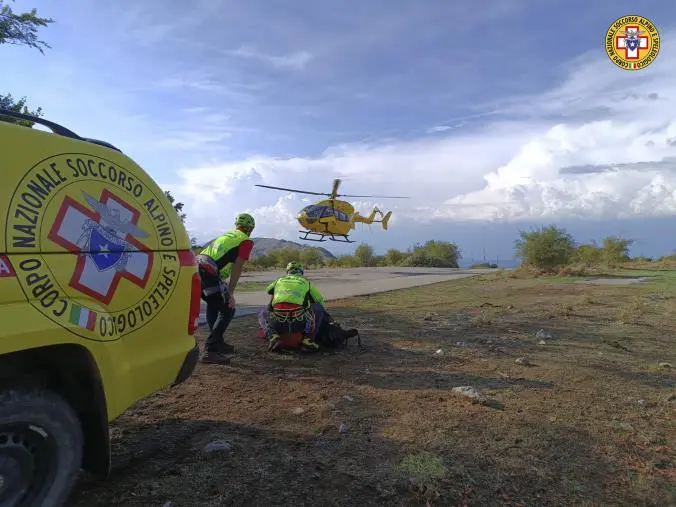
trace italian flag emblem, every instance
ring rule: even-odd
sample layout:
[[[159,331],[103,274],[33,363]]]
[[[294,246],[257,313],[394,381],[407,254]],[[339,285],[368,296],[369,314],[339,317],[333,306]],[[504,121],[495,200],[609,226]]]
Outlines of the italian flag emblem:
[[[70,323],[91,331],[95,330],[97,315],[96,313],[86,308],[73,303],[70,312]]]

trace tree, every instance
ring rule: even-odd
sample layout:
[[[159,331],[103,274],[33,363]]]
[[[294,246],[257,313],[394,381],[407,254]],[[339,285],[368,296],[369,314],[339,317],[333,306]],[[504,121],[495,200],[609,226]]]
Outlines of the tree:
[[[401,261],[399,265],[414,267],[434,267],[459,268],[458,262],[461,257],[460,251],[456,244],[449,242],[433,240],[429,240],[423,245],[417,244],[413,247],[408,256]]]
[[[365,243],[362,243],[355,249],[354,256],[357,261],[359,266],[366,267],[373,265],[374,253],[373,248],[369,245]]]
[[[441,260],[440,267],[458,267],[458,261],[461,257],[460,251],[456,244],[450,242],[442,241],[429,240],[421,247],[430,257]]]
[[[602,256],[602,252],[600,248],[593,242],[590,244],[585,244],[581,245],[577,248],[576,257],[576,261],[582,264],[586,267],[592,267],[597,266],[600,264]]]
[[[8,110],[19,113],[40,117],[43,115],[42,109],[40,106],[35,110],[30,110],[26,104],[28,99],[25,96],[19,100],[15,100],[11,94],[0,95],[0,109]],[[0,116],[0,121],[4,121],[9,123],[13,123],[29,127],[32,127],[34,123],[26,120],[20,120],[2,116]]]
[[[175,199],[173,195],[172,195],[170,191],[165,190],[164,192],[166,196],[179,216],[180,220],[184,223],[187,215],[184,213],[182,211],[184,204],[185,203],[179,202],[174,203]]]
[[[37,32],[40,27],[45,27],[54,22],[51,18],[42,18],[38,16],[37,9],[32,9],[31,11],[18,14],[13,11],[11,7],[0,0],[0,44],[23,45],[37,49],[44,55],[43,48],[51,48],[46,42],[38,39]]]
[[[292,261],[300,261],[300,248],[281,248],[272,251],[268,254],[274,261],[274,266],[278,268],[282,269],[286,268],[287,264]]]
[[[384,261],[385,265],[390,266],[397,266],[403,261],[406,256],[406,254],[396,249],[388,249],[384,256]]]
[[[634,241],[630,239],[627,239],[616,236],[610,236],[604,239],[603,246],[601,250],[603,260],[609,267],[614,267],[629,260],[629,249]]]
[[[39,27],[44,27],[55,21],[51,19],[38,17],[36,9],[19,14],[15,13],[4,1],[0,0],[0,44],[24,45],[38,49],[44,55],[43,48],[51,47],[43,41],[37,39],[37,31]],[[16,102],[10,93],[5,96],[0,94],[0,109],[6,109],[16,112],[38,116],[42,116],[42,110],[39,106],[35,111],[29,110],[26,105],[26,96]],[[0,121],[18,124],[23,126],[32,127],[34,122],[18,120],[0,116]]]
[[[353,255],[343,255],[338,258],[339,266],[345,268],[355,268],[360,266],[360,261]]]
[[[576,252],[576,246],[572,236],[563,229],[558,228],[553,225],[529,232],[520,231],[520,239],[515,242],[517,257],[521,258],[525,264],[539,269],[552,269],[566,265],[573,259]]]
[[[320,252],[316,248],[306,247],[301,250],[299,257],[301,263],[306,267],[311,266],[319,266],[323,265],[324,258]]]
[[[271,254],[267,255],[259,255],[254,258],[253,257],[251,262],[246,265],[251,265],[252,270],[261,269],[267,269],[275,267],[277,260],[275,256]]]

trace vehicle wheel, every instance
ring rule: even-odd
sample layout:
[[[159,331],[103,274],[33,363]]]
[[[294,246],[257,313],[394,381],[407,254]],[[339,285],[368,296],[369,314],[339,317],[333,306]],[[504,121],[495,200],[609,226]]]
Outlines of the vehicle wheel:
[[[56,507],[62,505],[70,493],[77,474],[81,466],[83,443],[82,429],[78,417],[68,403],[57,395],[48,391],[15,389],[0,393],[0,507]]]

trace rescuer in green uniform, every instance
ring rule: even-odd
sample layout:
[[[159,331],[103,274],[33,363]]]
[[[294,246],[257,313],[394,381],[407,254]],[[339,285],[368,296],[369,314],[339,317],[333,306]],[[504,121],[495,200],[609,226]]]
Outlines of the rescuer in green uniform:
[[[287,266],[285,275],[272,282],[265,291],[271,295],[268,311],[266,335],[268,339],[268,350],[273,351],[278,349],[281,342],[280,333],[289,334],[299,332],[303,334],[302,348],[313,350],[318,349],[317,337],[321,333],[324,342],[343,343],[346,339],[358,334],[357,329],[345,330],[341,329],[339,325],[323,307],[324,298],[315,285],[304,277],[304,269],[301,263],[292,261]]]
[[[235,220],[235,230],[226,233],[216,239],[199,253],[197,258],[199,272],[202,282],[202,297],[207,305],[206,315],[210,333],[206,340],[205,351],[202,362],[208,363],[227,364],[231,361],[224,354],[234,352],[234,347],[225,342],[223,335],[235,314],[235,304],[234,293],[245,262],[249,260],[253,247],[253,241],[249,239],[250,235],[255,227],[255,219],[247,213],[240,213]],[[229,284],[224,281],[230,276]]]

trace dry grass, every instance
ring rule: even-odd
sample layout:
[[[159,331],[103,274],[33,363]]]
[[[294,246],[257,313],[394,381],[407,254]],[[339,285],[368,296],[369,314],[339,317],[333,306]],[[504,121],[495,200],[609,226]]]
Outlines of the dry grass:
[[[676,273],[669,271],[636,271],[652,281],[646,285],[590,286],[564,276],[529,278],[500,271],[481,277],[331,303],[337,319],[361,329],[365,349],[316,356],[268,355],[255,335],[254,318],[236,319],[228,333],[238,349],[231,367],[201,366],[187,383],[138,403],[113,425],[114,473],[107,485],[81,481],[70,506],[124,505],[229,506],[315,505],[330,506],[502,505],[661,506],[676,505],[675,405],[675,371],[659,363],[676,364]],[[477,403],[452,391],[456,386],[471,386],[482,392],[492,403]],[[230,449],[211,454],[202,451],[206,442],[225,439]],[[541,328],[553,336],[542,341],[535,334]]]

